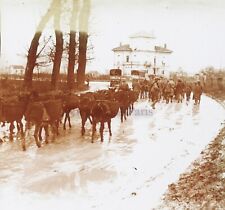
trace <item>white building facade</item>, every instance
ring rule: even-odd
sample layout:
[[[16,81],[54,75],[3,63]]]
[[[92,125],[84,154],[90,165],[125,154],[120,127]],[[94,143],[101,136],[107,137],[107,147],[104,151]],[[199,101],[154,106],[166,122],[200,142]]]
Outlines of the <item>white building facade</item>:
[[[131,70],[139,70],[144,71],[148,74],[163,75],[169,75],[169,62],[172,51],[167,48],[166,44],[163,46],[157,46],[156,42],[156,38],[152,35],[144,33],[138,33],[129,37],[129,44],[123,44],[125,45],[120,44],[120,46],[112,49],[114,53],[114,63],[113,67],[121,69],[123,73],[123,75],[127,76],[131,75]]]

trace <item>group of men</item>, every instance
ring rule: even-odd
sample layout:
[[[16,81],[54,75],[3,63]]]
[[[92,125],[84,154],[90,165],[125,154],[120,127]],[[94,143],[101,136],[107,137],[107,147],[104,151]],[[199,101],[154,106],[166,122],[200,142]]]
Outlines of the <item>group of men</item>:
[[[150,80],[146,80],[138,81],[139,80],[132,81],[132,89],[139,92],[139,98],[142,99],[148,99],[152,101],[152,107],[155,108],[155,104],[161,100],[165,100],[167,104],[168,103],[175,101],[174,100],[180,103],[186,98],[186,102],[190,100],[191,94],[193,91],[193,97],[191,98],[195,101],[194,105],[200,104],[201,96],[203,92],[203,88],[200,82],[201,81],[190,82],[184,81],[181,79],[174,80],[165,78],[155,77]],[[122,81],[119,87],[119,90],[128,90],[129,86],[127,82],[126,81]]]

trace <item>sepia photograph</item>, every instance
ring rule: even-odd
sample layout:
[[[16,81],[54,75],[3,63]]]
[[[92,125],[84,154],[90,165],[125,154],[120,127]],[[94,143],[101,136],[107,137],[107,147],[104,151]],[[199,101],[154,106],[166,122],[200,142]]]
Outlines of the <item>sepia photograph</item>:
[[[38,0],[0,0],[0,210],[225,210],[225,0]]]

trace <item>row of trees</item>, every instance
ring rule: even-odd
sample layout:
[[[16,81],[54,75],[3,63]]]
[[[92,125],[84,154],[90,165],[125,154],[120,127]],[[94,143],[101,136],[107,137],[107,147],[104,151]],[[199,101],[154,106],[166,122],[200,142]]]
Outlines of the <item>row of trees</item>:
[[[28,52],[24,78],[24,87],[29,89],[32,85],[32,81],[34,68],[39,64],[37,60],[43,52],[47,44],[47,41],[42,48],[39,43],[44,30],[49,22],[49,21],[53,19],[54,33],[55,37],[55,41],[54,48],[51,53],[53,65],[52,66],[51,85],[51,89],[56,89],[59,78],[60,70],[64,48],[65,45],[64,40],[64,36],[63,32],[61,28],[62,12],[63,5],[69,2],[72,6],[72,9],[70,10],[69,37],[67,53],[68,53],[67,81],[68,88],[72,89],[74,84],[75,76],[75,72],[74,72],[76,61],[76,57],[78,54],[78,61],[77,80],[78,86],[84,85],[85,79],[85,73],[87,57],[88,29],[88,25],[90,13],[90,0],[52,0],[49,8],[45,14],[41,19],[38,25],[35,33],[31,42]]]
[[[205,86],[205,89],[211,91],[209,90],[214,90],[218,89],[220,90],[224,90],[225,86],[225,69],[217,69],[213,67],[207,67],[203,69],[199,72],[200,79]]]

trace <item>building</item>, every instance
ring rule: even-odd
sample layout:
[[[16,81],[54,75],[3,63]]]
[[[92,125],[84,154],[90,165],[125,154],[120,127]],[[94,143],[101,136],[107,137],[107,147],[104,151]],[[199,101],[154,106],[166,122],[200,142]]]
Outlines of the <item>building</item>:
[[[165,75],[169,75],[169,59],[172,53],[172,50],[168,49],[166,43],[162,46],[157,45],[156,41],[157,41],[155,36],[151,34],[144,33],[138,33],[134,34],[129,37],[129,44],[124,44],[120,43],[118,47],[111,49],[114,53],[114,61],[113,68],[117,68],[122,69],[124,75],[130,75],[132,70],[139,70],[146,71],[147,74]]]
[[[23,75],[25,70],[25,69],[23,65],[10,65],[8,70],[8,74],[12,74]]]

